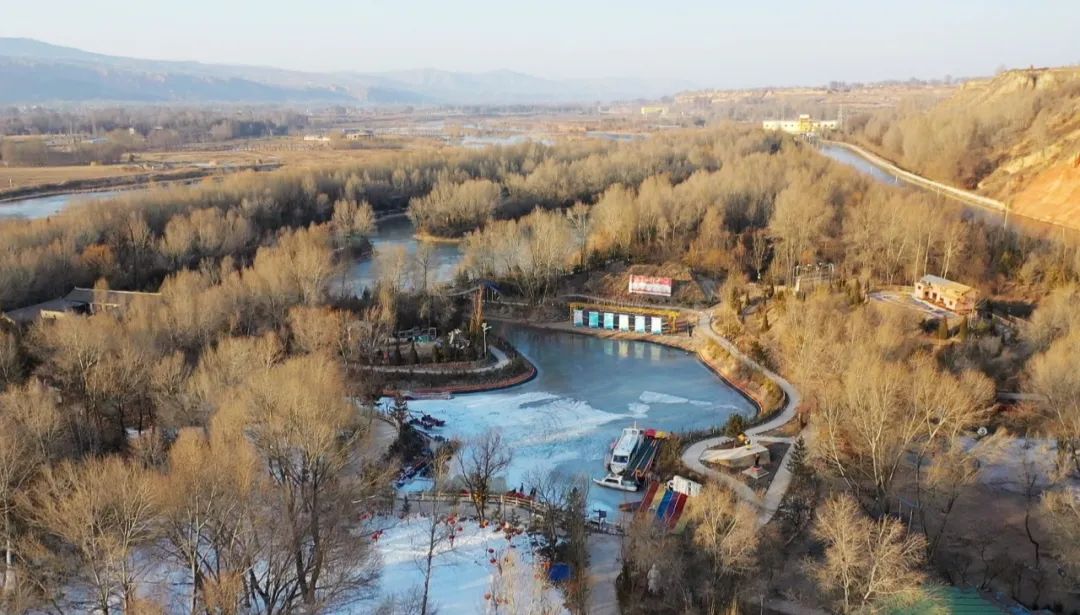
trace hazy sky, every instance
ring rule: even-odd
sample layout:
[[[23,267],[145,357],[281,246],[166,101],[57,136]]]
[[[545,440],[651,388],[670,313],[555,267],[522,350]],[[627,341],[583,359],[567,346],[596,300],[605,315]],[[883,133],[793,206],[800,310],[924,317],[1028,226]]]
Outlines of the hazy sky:
[[[213,0],[148,1],[126,0],[0,0],[0,35],[29,37],[97,52],[148,58],[265,65],[306,70],[381,70],[428,67],[472,72],[505,68],[548,77],[674,77],[707,86],[727,87],[823,83],[830,80],[866,81],[896,78],[986,75],[1000,66],[1054,65],[1080,62],[1080,0],[864,0],[860,2],[831,0],[755,0],[723,1],[549,0],[525,3],[514,0]]]

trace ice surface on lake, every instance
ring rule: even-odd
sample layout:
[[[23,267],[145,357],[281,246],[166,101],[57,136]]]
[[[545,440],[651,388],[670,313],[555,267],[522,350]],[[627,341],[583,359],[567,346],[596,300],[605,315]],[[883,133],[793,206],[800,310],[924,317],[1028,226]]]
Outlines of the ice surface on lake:
[[[697,400],[691,400],[686,398],[668,394],[651,391],[643,391],[639,397],[640,401],[649,404],[689,404],[697,406],[706,407],[713,406],[712,402]]]
[[[639,427],[671,431],[702,429],[723,424],[733,412],[750,416],[754,407],[688,353],[647,343],[605,339],[512,326],[502,326],[498,329],[538,367],[538,377],[527,384],[505,390],[456,396],[450,400],[426,400],[409,402],[410,409],[446,420],[446,426],[435,431],[445,436],[469,439],[491,429],[500,429],[514,456],[505,480],[508,487],[529,486],[531,476],[555,471],[567,476],[602,477],[605,457],[623,429],[637,422]],[[612,510],[620,503],[639,496],[595,487],[590,491],[591,507]]]

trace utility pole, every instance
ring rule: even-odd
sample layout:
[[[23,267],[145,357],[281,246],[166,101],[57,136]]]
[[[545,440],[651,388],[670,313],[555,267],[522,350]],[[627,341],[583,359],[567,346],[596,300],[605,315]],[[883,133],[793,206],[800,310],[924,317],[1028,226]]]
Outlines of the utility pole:
[[[484,356],[486,357],[488,353],[488,349],[487,342],[486,338],[487,334],[491,327],[488,323],[484,322],[482,325],[483,338],[484,352]]]

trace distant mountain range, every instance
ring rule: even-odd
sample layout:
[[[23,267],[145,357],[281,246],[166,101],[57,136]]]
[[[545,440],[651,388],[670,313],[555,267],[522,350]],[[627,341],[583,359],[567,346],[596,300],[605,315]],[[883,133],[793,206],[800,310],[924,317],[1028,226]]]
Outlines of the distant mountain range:
[[[328,103],[377,105],[504,104],[541,104],[601,102],[659,97],[693,86],[685,81],[670,79],[546,79],[507,70],[471,73],[426,69],[374,73],[352,72],[319,73],[250,66],[139,59],[99,54],[24,38],[0,38],[0,104],[87,102],[169,103]]]

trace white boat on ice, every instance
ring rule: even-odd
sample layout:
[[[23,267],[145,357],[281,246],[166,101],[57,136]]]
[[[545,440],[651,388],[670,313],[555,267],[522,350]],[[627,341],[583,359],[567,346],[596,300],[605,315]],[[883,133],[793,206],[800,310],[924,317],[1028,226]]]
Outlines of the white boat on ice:
[[[631,456],[644,439],[644,432],[635,425],[634,427],[624,428],[620,437],[613,446],[607,465],[607,469],[614,474],[620,474],[625,471],[631,459]]]
[[[610,473],[601,479],[593,478],[593,482],[600,486],[630,492],[636,492],[639,488],[638,484],[635,480],[616,474]]]

